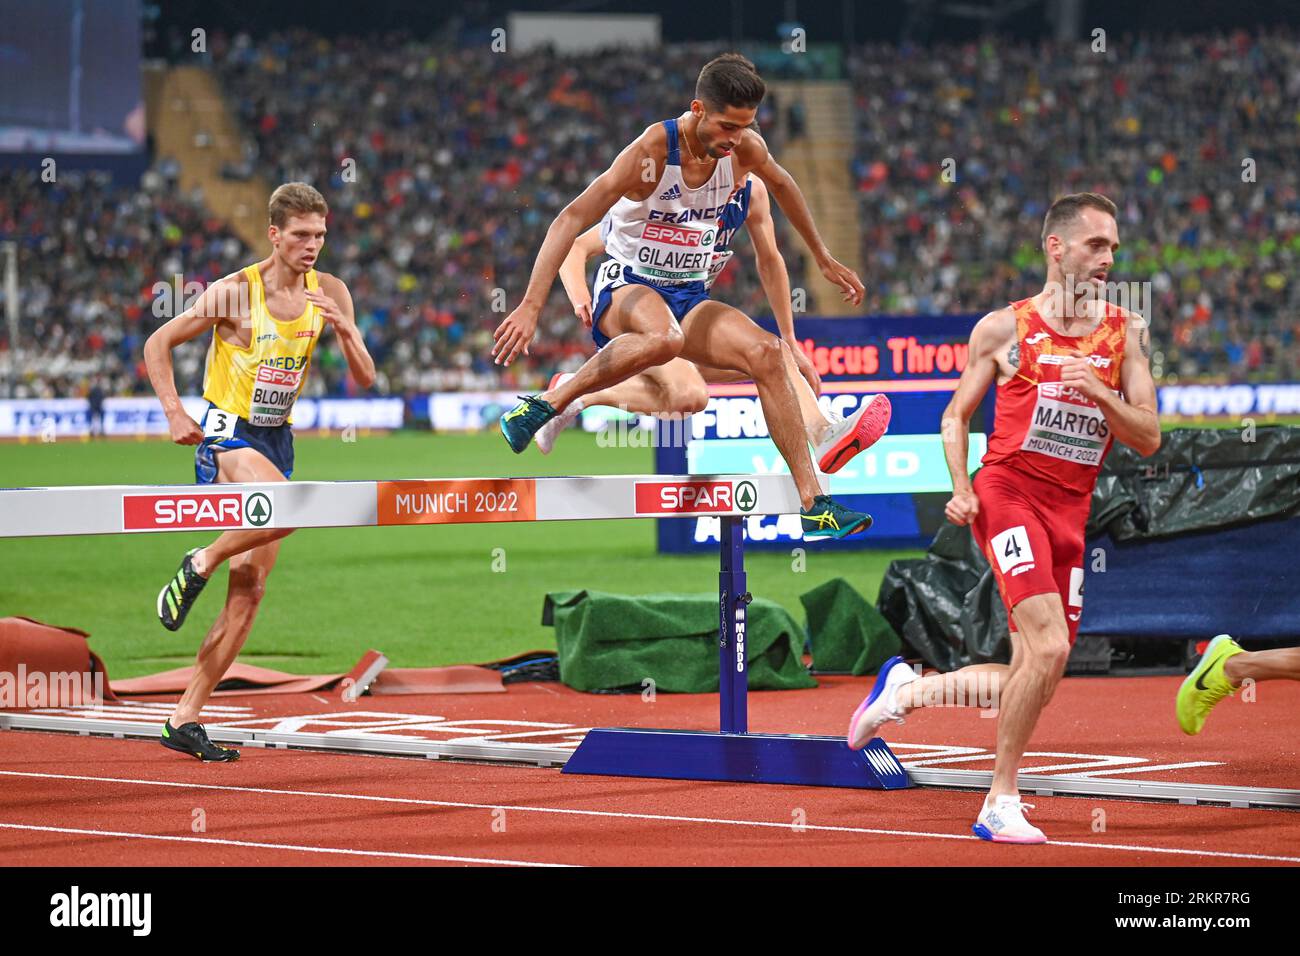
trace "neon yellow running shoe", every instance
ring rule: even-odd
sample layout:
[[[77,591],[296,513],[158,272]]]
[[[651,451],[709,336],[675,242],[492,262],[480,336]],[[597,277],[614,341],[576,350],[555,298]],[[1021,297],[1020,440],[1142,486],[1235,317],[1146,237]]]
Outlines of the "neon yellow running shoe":
[[[1183,732],[1189,735],[1200,734],[1212,708],[1226,696],[1232,696],[1235,690],[1225,675],[1224,664],[1231,657],[1245,652],[1227,633],[1215,637],[1208,645],[1201,659],[1182,684],[1176,697],[1176,712],[1179,724]]]

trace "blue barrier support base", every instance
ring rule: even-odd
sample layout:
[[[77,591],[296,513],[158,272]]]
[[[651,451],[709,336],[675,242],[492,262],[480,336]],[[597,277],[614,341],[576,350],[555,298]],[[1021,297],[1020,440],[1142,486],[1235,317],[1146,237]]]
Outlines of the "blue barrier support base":
[[[598,775],[877,789],[903,789],[913,786],[907,773],[883,740],[875,737],[862,751],[851,751],[843,738],[806,735],[759,734],[625,728],[597,728],[590,731],[563,768],[563,773]]]

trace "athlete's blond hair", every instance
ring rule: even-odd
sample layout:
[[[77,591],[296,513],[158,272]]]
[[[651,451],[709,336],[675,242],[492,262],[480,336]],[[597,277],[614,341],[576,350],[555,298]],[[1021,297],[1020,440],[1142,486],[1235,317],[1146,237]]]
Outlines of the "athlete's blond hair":
[[[272,225],[283,228],[291,216],[315,213],[328,216],[328,205],[321,193],[309,184],[298,182],[290,182],[277,187],[271,195],[268,205],[269,220]]]

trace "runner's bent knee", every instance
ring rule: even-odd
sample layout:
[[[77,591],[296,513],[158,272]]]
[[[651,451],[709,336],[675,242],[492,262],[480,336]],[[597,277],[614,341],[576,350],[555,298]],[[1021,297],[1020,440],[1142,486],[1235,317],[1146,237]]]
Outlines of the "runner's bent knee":
[[[745,347],[744,354],[752,374],[759,376],[784,372],[785,364],[783,346],[780,340],[774,336],[763,334]]]

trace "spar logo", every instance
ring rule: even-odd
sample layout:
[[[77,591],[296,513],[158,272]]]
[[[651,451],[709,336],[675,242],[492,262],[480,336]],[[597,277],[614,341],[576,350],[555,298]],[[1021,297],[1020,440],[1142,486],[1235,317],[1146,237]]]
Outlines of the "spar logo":
[[[271,501],[269,495],[265,493],[257,492],[248,495],[245,501],[244,517],[247,522],[255,527],[263,527],[270,521],[272,513]]]
[[[642,238],[672,245],[691,247],[707,246],[712,244],[714,236],[712,232],[661,224],[648,223],[643,230]]]
[[[272,522],[273,502],[269,492],[215,492],[193,493],[185,492],[170,494],[123,495],[123,531],[198,530],[263,527]]]
[[[1039,386],[1039,394],[1043,397],[1059,399],[1077,404],[1090,405],[1095,403],[1080,391],[1069,385],[1058,382],[1041,382]]]
[[[749,511],[757,504],[756,490],[751,482],[745,481],[734,487],[732,481],[680,481],[676,482],[638,482],[635,486],[635,510],[638,515],[713,514],[738,510]]]
[[[267,365],[261,365],[257,368],[256,379],[257,383],[262,384],[297,387],[301,379],[301,375],[299,371],[288,370]]]
[[[757,503],[757,495],[755,487],[750,481],[742,481],[736,488],[736,494],[735,498],[737,508],[743,512],[747,513],[753,511]]]

